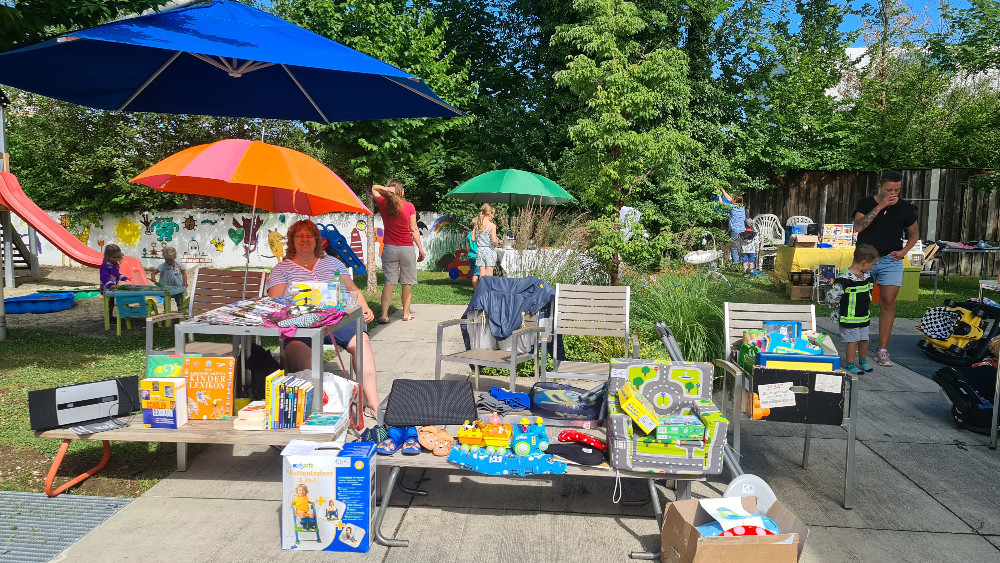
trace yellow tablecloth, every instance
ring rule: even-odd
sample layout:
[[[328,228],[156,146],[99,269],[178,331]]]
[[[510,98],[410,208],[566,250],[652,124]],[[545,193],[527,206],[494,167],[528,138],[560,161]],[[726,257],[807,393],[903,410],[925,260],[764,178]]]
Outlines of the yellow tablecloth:
[[[803,248],[784,245],[777,248],[774,273],[780,282],[788,281],[790,272],[813,270],[819,265],[833,264],[837,266],[838,270],[850,267],[853,260],[854,247],[816,248]]]
[[[799,248],[785,245],[778,247],[776,256],[774,273],[779,283],[788,282],[790,272],[807,271],[813,270],[819,265],[835,264],[840,271],[851,266],[855,247],[817,248]],[[896,300],[903,301],[914,301],[918,299],[919,279],[920,266],[910,266],[908,259],[904,265],[904,273],[903,284]]]

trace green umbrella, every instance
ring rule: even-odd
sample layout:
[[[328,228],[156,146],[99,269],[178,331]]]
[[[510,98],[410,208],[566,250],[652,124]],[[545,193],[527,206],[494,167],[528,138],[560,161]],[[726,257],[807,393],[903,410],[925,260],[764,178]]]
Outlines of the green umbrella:
[[[447,194],[447,196],[475,203],[503,203],[515,205],[537,204],[544,205],[557,205],[575,200],[570,194],[554,182],[540,175],[516,169],[508,169],[494,171],[482,174],[465,182]]]

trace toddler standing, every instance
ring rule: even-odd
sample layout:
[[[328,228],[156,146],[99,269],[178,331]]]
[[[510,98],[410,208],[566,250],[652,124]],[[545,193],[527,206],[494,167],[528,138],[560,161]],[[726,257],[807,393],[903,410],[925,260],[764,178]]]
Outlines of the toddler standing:
[[[111,289],[129,279],[120,273],[120,263],[124,257],[123,253],[118,245],[112,244],[107,244],[104,248],[104,259],[100,268],[100,290],[103,297],[106,290]],[[112,317],[114,312],[114,298],[108,299],[108,304]]]
[[[159,277],[159,283],[164,286],[173,286],[186,287],[187,285],[185,269],[176,262],[177,252],[175,248],[171,247],[165,247],[163,251],[164,262],[157,266],[156,270],[152,274],[152,281],[156,282]],[[179,311],[183,301],[183,294],[179,294],[174,296],[176,302]]]
[[[743,268],[744,275],[763,275],[755,269],[757,251],[759,246],[759,237],[757,232],[753,230],[753,220],[747,219],[744,222],[745,229],[737,235],[737,243]]]
[[[869,310],[873,285],[869,272],[879,260],[879,252],[873,246],[866,244],[859,244],[855,250],[851,267],[837,275],[833,287],[827,292],[827,302],[833,309],[831,318],[839,321],[842,340],[847,344],[844,370],[855,375],[873,371],[867,360],[870,317]],[[856,354],[860,358],[855,362]]]

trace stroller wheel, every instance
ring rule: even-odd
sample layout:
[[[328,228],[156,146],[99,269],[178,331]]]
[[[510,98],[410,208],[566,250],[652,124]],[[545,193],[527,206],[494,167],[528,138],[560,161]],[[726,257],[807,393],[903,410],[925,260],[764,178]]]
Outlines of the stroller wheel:
[[[918,342],[918,347],[923,350],[925,350],[931,347],[931,345],[929,341],[925,340],[922,340]]]

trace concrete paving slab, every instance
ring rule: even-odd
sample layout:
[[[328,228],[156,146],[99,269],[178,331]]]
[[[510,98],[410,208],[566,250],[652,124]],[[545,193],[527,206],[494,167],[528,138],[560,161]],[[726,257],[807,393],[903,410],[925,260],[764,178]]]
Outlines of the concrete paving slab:
[[[1000,549],[1000,536],[984,536],[991,544],[999,549]]]
[[[845,441],[813,439],[808,471],[801,468],[802,440],[755,436],[744,438],[741,465],[746,473],[758,475],[770,484],[779,499],[807,525],[821,525],[834,527],[930,531],[956,533],[970,532],[969,527],[950,510],[918,488],[902,473],[862,443],[856,446],[854,507],[851,511],[842,508],[845,473]]]
[[[872,443],[871,449],[901,471],[923,491],[960,518],[971,528],[988,535],[1000,535],[1000,521],[997,517],[997,509],[1000,504],[1000,490],[992,484],[994,477],[1000,473],[1000,453],[983,446],[963,446],[939,444],[930,444],[917,447],[908,444]]]
[[[554,562],[571,561],[575,563],[606,563],[610,560],[627,562],[630,551],[645,550],[659,551],[659,528],[654,519],[619,516],[597,516],[589,514],[558,514],[517,510],[499,510],[415,508],[407,512],[399,531],[399,539],[410,539],[409,547],[391,549],[385,562],[410,563],[414,561]]]
[[[922,561],[940,563],[995,562],[1000,560],[1000,552],[984,538],[972,533],[960,534],[916,532],[874,529],[866,530],[810,526],[810,533],[801,558],[800,563],[824,563],[828,562],[849,563],[866,563],[874,561],[890,561],[911,562]]]
[[[320,561],[359,561],[357,554],[282,550],[280,544],[279,501],[157,497],[144,495],[101,525],[53,560],[77,563],[105,563],[109,561],[132,561],[174,563],[179,561],[216,562],[247,561],[305,562]],[[390,509],[385,518],[384,529],[397,529],[404,509]],[[375,544],[367,557],[374,561],[384,558],[389,549]]]
[[[155,485],[143,496],[166,497],[209,498],[240,500],[260,500],[281,501],[282,460],[278,451],[268,446],[248,446],[212,445],[189,461],[187,472],[175,472]]]

